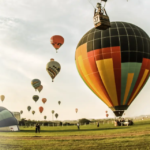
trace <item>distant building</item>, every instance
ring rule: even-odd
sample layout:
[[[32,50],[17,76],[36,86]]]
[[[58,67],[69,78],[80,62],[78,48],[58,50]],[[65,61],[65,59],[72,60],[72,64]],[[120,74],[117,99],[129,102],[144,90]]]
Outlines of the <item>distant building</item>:
[[[18,121],[22,120],[21,119],[20,112],[12,112],[14,116],[17,120]]]

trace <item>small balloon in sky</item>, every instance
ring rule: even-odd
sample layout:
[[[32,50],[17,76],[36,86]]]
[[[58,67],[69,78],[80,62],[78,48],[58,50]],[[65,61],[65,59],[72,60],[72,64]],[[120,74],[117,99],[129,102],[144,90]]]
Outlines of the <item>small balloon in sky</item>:
[[[54,79],[60,71],[61,67],[59,63],[55,61],[53,60],[55,59],[50,59],[50,62],[47,63],[46,68],[46,69],[48,73],[52,79],[52,83]]]
[[[57,52],[57,50],[62,46],[64,42],[64,38],[62,36],[58,35],[55,35],[50,38],[50,42],[56,50],[56,54]]]

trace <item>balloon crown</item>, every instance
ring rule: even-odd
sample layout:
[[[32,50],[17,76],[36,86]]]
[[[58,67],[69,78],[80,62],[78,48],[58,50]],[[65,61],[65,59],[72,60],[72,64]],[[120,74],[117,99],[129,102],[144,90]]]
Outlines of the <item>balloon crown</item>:
[[[51,57],[50,61],[54,61],[53,57],[52,59]]]

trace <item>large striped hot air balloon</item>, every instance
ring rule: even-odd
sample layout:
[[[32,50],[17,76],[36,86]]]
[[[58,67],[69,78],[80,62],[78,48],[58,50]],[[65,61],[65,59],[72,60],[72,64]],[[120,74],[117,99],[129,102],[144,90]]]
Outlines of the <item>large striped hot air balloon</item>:
[[[56,50],[57,53],[57,51],[61,46],[61,44],[62,46],[64,42],[64,38],[62,36],[58,35],[55,35],[50,38],[50,42]]]
[[[79,73],[83,80],[92,91],[114,112],[116,116],[122,116],[123,112],[128,109],[128,108],[133,101],[144,86],[149,77],[150,71],[150,40],[148,35],[140,28],[135,25],[129,23],[121,22],[111,22],[111,28],[104,30],[99,30],[94,28],[89,31],[83,36],[78,45],[76,50],[75,57],[76,65]]]

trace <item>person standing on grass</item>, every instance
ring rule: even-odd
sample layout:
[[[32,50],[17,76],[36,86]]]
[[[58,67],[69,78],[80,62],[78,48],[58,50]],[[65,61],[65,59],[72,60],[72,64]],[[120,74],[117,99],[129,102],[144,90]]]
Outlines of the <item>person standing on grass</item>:
[[[99,127],[99,121],[97,124],[97,127]]]
[[[35,133],[37,133],[38,129],[38,124],[36,124],[35,129]]]
[[[40,134],[40,124],[38,124],[38,131]]]
[[[80,130],[80,125],[81,124],[77,123],[78,130]]]

